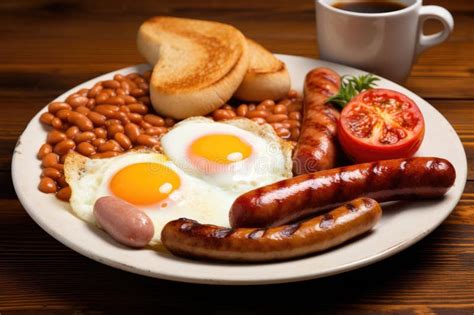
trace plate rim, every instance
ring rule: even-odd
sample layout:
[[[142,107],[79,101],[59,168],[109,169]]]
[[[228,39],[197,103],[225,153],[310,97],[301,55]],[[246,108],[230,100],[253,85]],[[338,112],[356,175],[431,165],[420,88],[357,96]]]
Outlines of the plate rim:
[[[449,121],[435,108],[428,102],[423,99],[433,110],[443,117],[453,130],[459,142],[464,163],[463,168],[467,171],[462,174],[457,171],[457,176],[462,176],[463,186],[455,200],[453,208],[444,215],[441,220],[415,237],[399,243],[376,254],[369,255],[364,258],[341,265],[322,273],[312,272],[297,276],[279,276],[272,278],[254,280],[250,279],[222,279],[182,276],[178,274],[159,273],[141,269],[106,257],[102,257],[79,246],[53,229],[43,222],[39,215],[27,206],[28,202],[19,189],[20,183],[15,171],[18,166],[19,155],[17,149],[21,143],[23,135],[28,128],[45,109],[47,105],[41,108],[28,123],[19,137],[13,155],[11,165],[11,173],[14,189],[20,202],[27,213],[39,226],[56,240],[76,252],[93,260],[118,269],[150,277],[180,282],[219,285],[262,285],[267,284],[295,282],[325,277],[362,268],[392,256],[415,244],[436,229],[452,213],[462,196],[466,182],[468,165],[465,149],[458,135]],[[127,71],[131,69],[142,72],[152,67],[147,64],[137,64],[100,75],[75,86],[56,97],[54,101],[82,88],[90,85],[95,81],[106,79],[116,73]],[[283,54],[274,54],[281,59],[298,59],[310,62],[320,62],[329,67],[344,67],[354,72],[367,73],[362,70],[347,66],[307,57]],[[382,77],[381,78],[396,85],[398,89],[415,95],[421,99],[417,94],[396,83]],[[267,264],[256,264],[256,266],[264,266]],[[242,264],[243,267],[249,264]]]

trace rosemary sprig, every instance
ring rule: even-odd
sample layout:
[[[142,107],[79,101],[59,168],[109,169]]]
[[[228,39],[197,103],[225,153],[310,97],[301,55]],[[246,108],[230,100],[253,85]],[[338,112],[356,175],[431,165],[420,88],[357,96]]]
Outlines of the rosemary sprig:
[[[356,77],[347,75],[341,78],[341,86],[339,92],[335,95],[331,97],[327,100],[327,103],[331,103],[336,105],[342,108],[354,97],[358,94],[363,91],[372,88],[377,84],[375,82],[381,80],[372,74],[367,74]]]

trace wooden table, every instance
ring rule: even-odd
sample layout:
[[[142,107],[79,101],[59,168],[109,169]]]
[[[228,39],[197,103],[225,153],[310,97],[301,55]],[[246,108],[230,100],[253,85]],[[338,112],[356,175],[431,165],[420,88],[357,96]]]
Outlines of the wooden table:
[[[13,189],[10,172],[11,157],[16,140],[34,114],[59,94],[90,78],[123,67],[143,62],[135,47],[136,30],[142,21],[152,15],[172,15],[222,21],[233,24],[274,52],[317,57],[313,2],[302,0],[257,1],[253,0],[218,1],[164,0],[136,1],[103,1],[5,0],[0,2],[0,199],[0,311],[2,315],[14,310],[34,310],[45,314],[113,311],[150,310],[161,313],[207,309],[220,313],[257,313],[291,306],[291,313],[298,311],[308,313],[316,311],[378,314],[382,312],[423,314],[431,312],[449,314],[457,312],[473,315],[474,307],[474,2],[467,0],[424,1],[448,7],[455,15],[456,29],[448,42],[426,52],[418,61],[406,86],[429,101],[448,119],[457,131],[465,147],[469,163],[468,181],[462,199],[452,214],[437,230],[409,249],[391,258],[359,270],[323,279],[298,283],[257,287],[224,287],[184,284],[148,278],[114,269],[88,259],[70,250],[51,237],[32,221],[19,202]],[[440,28],[436,22],[426,26],[430,33]]]

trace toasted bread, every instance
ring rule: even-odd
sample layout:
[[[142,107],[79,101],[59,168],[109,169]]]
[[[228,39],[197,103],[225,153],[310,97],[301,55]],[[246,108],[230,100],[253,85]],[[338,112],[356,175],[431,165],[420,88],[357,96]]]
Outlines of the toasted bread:
[[[248,101],[261,101],[267,99],[277,100],[286,96],[291,86],[290,76],[284,63],[278,59],[270,52],[260,45],[251,39],[247,39],[247,43],[249,48],[250,60],[249,67],[243,81],[233,96],[237,98]]]
[[[247,43],[242,33],[232,26],[215,22],[169,17],[154,17],[144,22],[139,29],[137,43],[139,51],[151,64],[155,64],[150,83],[150,95],[153,106],[158,113],[178,119],[207,114],[224,104],[234,93],[242,81],[248,68],[249,58]]]

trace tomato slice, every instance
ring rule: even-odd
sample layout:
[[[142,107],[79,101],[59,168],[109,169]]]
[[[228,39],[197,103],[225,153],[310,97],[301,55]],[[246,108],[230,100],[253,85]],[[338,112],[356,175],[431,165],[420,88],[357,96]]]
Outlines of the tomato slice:
[[[421,112],[413,100],[398,92],[386,89],[371,89],[361,93],[350,101],[342,110],[339,122],[338,136],[341,146],[348,156],[357,162],[364,162],[387,159],[410,157],[418,150],[423,140],[425,127],[423,117]]]

